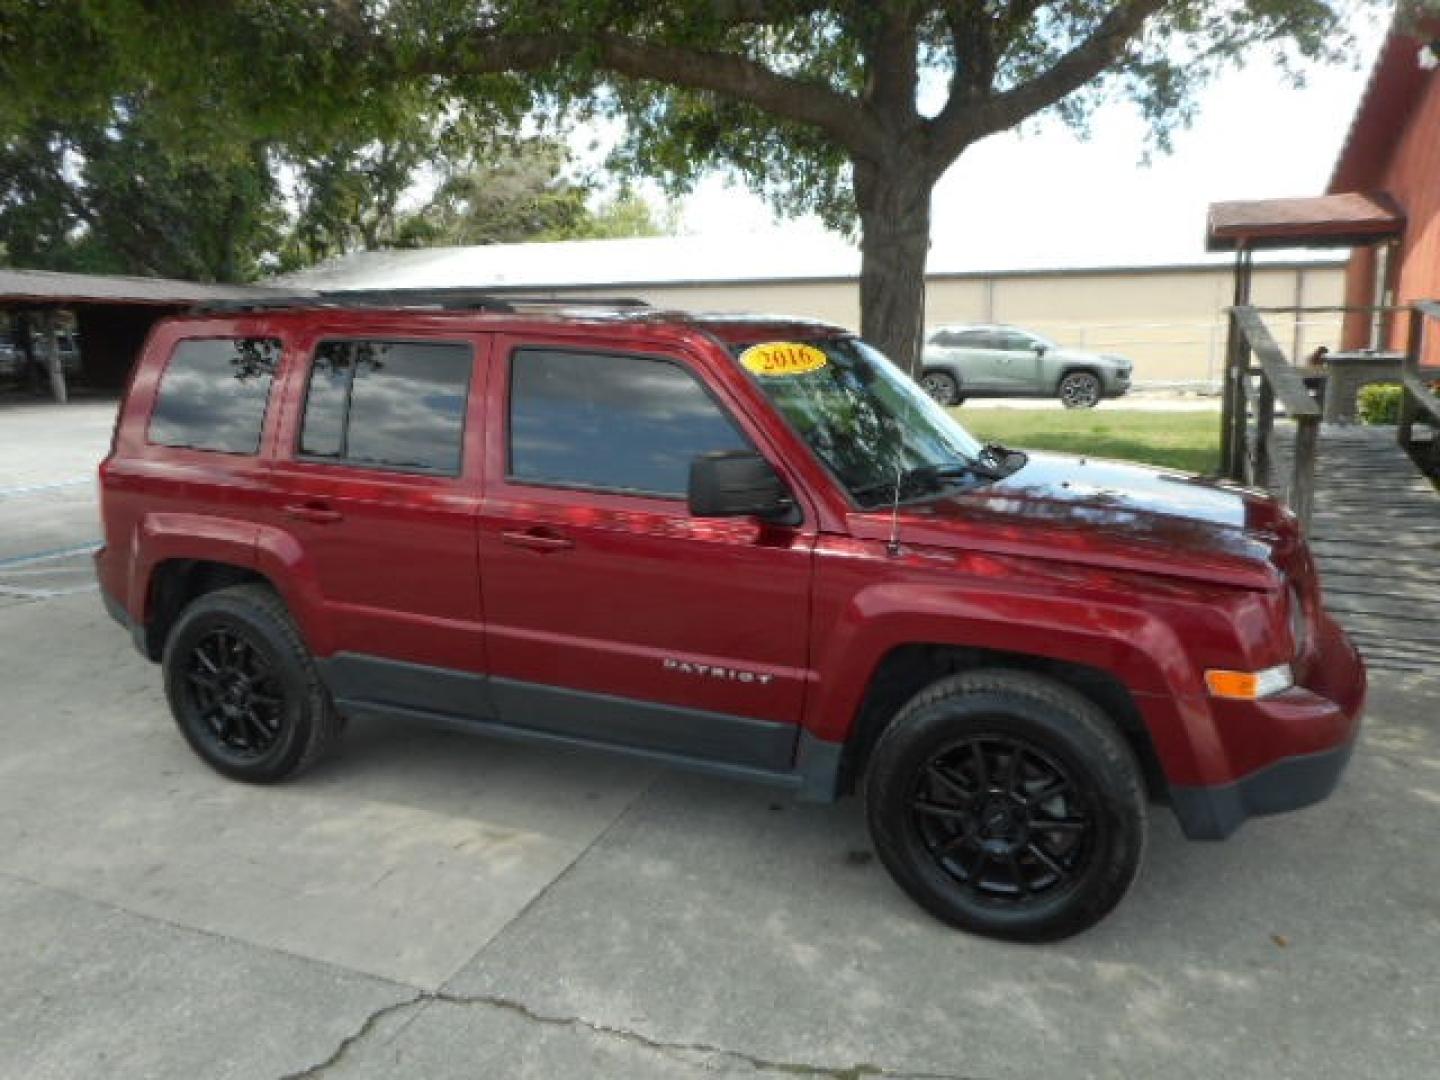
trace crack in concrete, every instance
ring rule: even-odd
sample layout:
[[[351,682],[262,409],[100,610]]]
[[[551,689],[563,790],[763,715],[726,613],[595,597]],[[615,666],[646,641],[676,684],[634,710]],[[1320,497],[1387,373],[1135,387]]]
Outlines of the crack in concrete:
[[[393,1002],[370,1012],[356,1030],[342,1039],[335,1049],[327,1058],[316,1064],[284,1075],[280,1080],[311,1080],[322,1075],[341,1062],[357,1044],[369,1037],[383,1019],[392,1014],[417,1006],[423,1006],[432,995],[422,991],[411,997]]]
[[[840,1065],[770,1059],[742,1051],[702,1042],[669,1042],[636,1031],[578,1017],[556,1016],[539,1012],[521,1002],[498,995],[459,995],[443,991],[422,991],[414,996],[382,1007],[369,1014],[355,1031],[340,1042],[325,1060],[303,1070],[284,1075],[280,1080],[315,1080],[343,1062],[358,1046],[370,1037],[384,1018],[409,1009],[422,1010],[432,1005],[446,1005],[465,1008],[482,1007],[505,1011],[532,1023],[573,1030],[620,1041],[673,1058],[689,1055],[727,1058],[757,1071],[796,1077],[810,1077],[834,1080],[978,1080],[958,1074],[895,1070],[865,1062]]]

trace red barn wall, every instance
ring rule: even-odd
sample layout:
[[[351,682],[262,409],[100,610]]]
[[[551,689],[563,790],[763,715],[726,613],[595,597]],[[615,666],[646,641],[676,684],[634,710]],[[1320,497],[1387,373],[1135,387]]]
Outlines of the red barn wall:
[[[1422,99],[1411,113],[1406,129],[1386,166],[1378,187],[1396,199],[1407,215],[1406,231],[1401,243],[1397,298],[1401,305],[1416,299],[1440,299],[1440,77],[1432,73]],[[1372,304],[1374,255],[1369,251],[1357,248],[1347,268],[1347,303]],[[1363,316],[1346,319],[1344,336],[1346,347],[1369,345],[1369,320]],[[1428,334],[1427,363],[1440,363],[1440,327],[1432,326]],[[1389,347],[1405,348],[1405,319],[1396,318],[1391,328]]]

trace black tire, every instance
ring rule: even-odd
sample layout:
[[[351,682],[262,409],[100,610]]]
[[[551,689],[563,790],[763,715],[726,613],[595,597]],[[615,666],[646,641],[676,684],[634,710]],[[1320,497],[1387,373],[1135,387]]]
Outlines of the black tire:
[[[948,372],[937,370],[923,372],[920,382],[922,388],[939,404],[945,407],[957,406],[963,401],[958,380]]]
[[[1016,941],[1050,941],[1070,936],[1095,924],[1121,901],[1139,872],[1146,836],[1146,799],[1139,766],[1123,737],[1092,702],[1060,683],[1027,672],[993,669],[960,674],[937,681],[907,703],[883,732],[870,757],[865,780],[866,817],[875,849],[895,881],[921,906],[950,925],[985,936]]]
[[[337,739],[342,725],[312,659],[280,598],[267,585],[245,584],[205,594],[184,609],[166,640],[162,662],[167,699],[179,729],[195,753],[215,770],[231,778],[254,783],[275,783],[300,773],[321,758]]]
[[[1088,371],[1072,371],[1063,376],[1057,387],[1057,395],[1067,409],[1094,408],[1103,397],[1103,384],[1098,376]]]

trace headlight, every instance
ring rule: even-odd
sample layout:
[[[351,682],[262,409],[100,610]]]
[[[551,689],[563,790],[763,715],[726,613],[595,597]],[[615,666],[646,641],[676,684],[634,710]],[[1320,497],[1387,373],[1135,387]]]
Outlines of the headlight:
[[[1294,685],[1293,674],[1289,664],[1282,664],[1256,672],[1242,672],[1214,669],[1205,671],[1206,686],[1211,695],[1220,698],[1251,701],[1265,698],[1286,691]]]

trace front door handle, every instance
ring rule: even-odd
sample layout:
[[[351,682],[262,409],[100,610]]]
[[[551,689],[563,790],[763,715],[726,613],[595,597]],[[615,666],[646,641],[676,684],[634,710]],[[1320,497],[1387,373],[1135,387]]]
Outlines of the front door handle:
[[[552,530],[540,528],[520,531],[506,531],[501,534],[502,542],[508,545],[524,548],[542,553],[549,553],[571,549],[575,546],[572,540]]]
[[[316,524],[328,524],[337,523],[343,520],[343,515],[338,511],[322,503],[312,502],[308,503],[290,504],[283,507],[284,513],[290,517]]]

